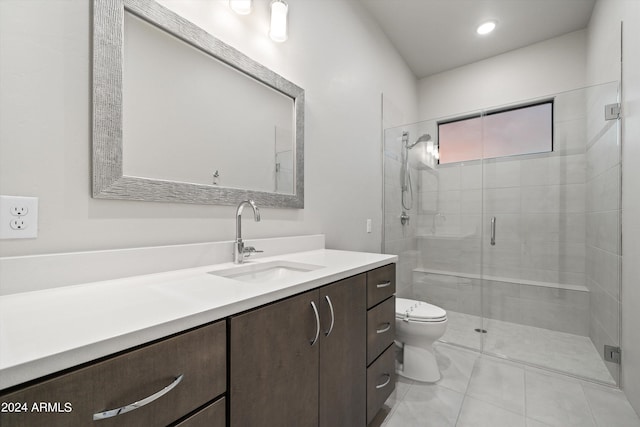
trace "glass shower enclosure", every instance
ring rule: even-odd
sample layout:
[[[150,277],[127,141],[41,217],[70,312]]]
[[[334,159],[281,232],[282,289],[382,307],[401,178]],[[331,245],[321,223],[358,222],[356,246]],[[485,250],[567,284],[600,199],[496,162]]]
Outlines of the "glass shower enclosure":
[[[620,340],[621,194],[621,155],[618,118],[605,116],[605,105],[618,103],[618,82],[614,82],[501,106],[385,129],[383,149],[384,175],[384,217],[383,252],[399,255],[397,296],[430,302],[447,310],[449,322],[442,342],[605,384],[616,385],[619,381],[619,366],[614,359]],[[536,148],[528,154],[514,154],[496,148],[496,144],[517,144],[534,134],[539,125],[523,131],[521,122],[496,119],[495,113],[543,103],[551,103],[550,149]],[[453,123],[465,132],[451,134],[446,125]],[[453,144],[463,141],[467,145],[454,153]]]

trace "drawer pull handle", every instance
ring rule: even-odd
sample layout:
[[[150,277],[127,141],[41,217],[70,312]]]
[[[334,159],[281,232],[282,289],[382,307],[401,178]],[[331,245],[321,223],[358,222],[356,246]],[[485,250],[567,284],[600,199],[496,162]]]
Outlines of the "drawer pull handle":
[[[376,286],[378,289],[383,288],[385,288],[391,285],[391,281],[387,281],[377,284]]]
[[[170,384],[161,390],[143,399],[122,407],[93,414],[93,419],[94,421],[113,417],[132,411],[148,404],[156,400],[169,392],[179,384],[183,380],[184,374],[181,374]]]
[[[387,377],[387,378],[385,382],[381,384],[377,385],[376,384],[376,389],[380,389],[383,388],[389,384],[391,380],[391,375],[389,374],[384,374],[382,375]]]
[[[381,334],[386,332],[390,330],[391,328],[391,323],[387,322],[382,324],[379,326],[385,325],[387,325],[380,329],[375,330],[377,334]]]
[[[316,306],[314,302],[312,301],[311,300],[311,305],[314,312],[315,317],[316,321],[316,331],[314,339],[310,340],[310,345],[313,346],[318,340],[320,332],[321,326],[320,328],[320,323],[319,314]]]
[[[335,320],[334,311],[331,301],[328,295],[326,295],[325,298],[329,306],[331,315],[331,322],[328,332],[327,330],[324,335],[328,337],[331,333],[334,327]]]

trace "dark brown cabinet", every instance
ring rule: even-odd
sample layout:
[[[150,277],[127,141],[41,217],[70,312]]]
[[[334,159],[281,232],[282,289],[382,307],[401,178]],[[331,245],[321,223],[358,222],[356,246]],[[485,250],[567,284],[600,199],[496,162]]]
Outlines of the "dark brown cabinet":
[[[260,426],[321,426],[325,427],[362,426],[366,425],[366,275],[362,274],[229,318],[230,344],[230,423],[231,427]]]
[[[230,318],[230,388],[229,392],[230,406],[229,417],[231,426],[263,426],[270,425],[310,427],[318,425],[318,372],[319,360],[317,347],[309,345],[317,328],[316,319],[310,302],[318,306],[318,290],[309,292]]]
[[[365,288],[365,279],[363,274],[333,284],[320,289],[321,318],[323,321],[319,351],[320,355],[320,427],[361,426],[365,425],[366,395],[366,320],[365,316],[366,310],[364,294]],[[335,323],[330,334],[326,335],[332,317]],[[333,307],[333,316],[330,312],[329,300]]]
[[[395,334],[395,291],[396,287],[395,272],[395,264],[391,264],[367,272],[367,408],[367,424],[371,423],[395,387],[395,348],[394,344]]]
[[[217,322],[102,361],[12,392],[0,394],[0,402],[4,405],[25,404],[26,412],[0,412],[0,424],[4,427],[32,427],[117,426],[166,426],[179,420],[211,401],[224,394],[226,389],[226,333],[225,322]],[[225,423],[225,410],[223,399],[222,404],[215,407],[215,413],[208,412],[201,418],[214,419],[223,427]],[[137,405],[136,409],[126,410],[104,419],[95,419],[100,414],[123,407],[130,409]],[[193,417],[185,426],[199,426],[204,424]],[[150,401],[143,406],[139,403]]]

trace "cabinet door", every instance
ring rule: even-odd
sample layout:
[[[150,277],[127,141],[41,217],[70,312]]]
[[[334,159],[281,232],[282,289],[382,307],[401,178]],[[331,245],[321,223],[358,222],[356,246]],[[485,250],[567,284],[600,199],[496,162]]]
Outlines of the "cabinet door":
[[[366,274],[361,274],[324,287],[320,289],[320,310],[322,322],[320,354],[320,427],[343,427],[365,426],[366,420]]]
[[[318,307],[318,291],[315,290],[230,318],[230,381],[230,427],[288,426],[309,427],[318,425],[318,392],[319,340],[311,346],[317,330],[316,316],[311,303]]]

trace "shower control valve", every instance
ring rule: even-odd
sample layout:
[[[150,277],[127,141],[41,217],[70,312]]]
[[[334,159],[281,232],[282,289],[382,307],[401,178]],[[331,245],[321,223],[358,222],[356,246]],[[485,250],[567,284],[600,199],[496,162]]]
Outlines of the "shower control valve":
[[[400,216],[400,220],[402,225],[405,225],[409,223],[410,217],[407,213],[403,211]]]

